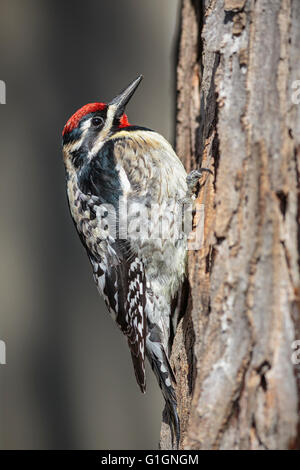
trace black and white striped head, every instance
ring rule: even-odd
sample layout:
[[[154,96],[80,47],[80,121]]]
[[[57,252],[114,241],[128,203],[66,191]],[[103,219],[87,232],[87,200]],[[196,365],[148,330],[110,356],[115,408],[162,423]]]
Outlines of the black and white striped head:
[[[63,150],[64,160],[66,167],[76,169],[84,165],[86,159],[90,159],[97,154],[100,149],[105,142],[112,134],[120,129],[129,126],[128,119],[125,110],[127,104],[137,88],[143,77],[140,75],[124,90],[118,95],[108,104],[100,102],[87,104],[75,112],[66,123],[63,130]]]

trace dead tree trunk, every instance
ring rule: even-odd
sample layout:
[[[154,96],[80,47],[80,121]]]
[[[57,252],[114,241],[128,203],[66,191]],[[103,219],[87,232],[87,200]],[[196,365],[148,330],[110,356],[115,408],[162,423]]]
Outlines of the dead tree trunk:
[[[204,242],[200,250],[189,252],[190,301],[188,309],[177,330],[171,359],[178,380],[177,395],[182,428],[181,449],[276,449],[299,448],[299,370],[292,361],[293,341],[300,339],[299,290],[299,233],[300,107],[300,58],[300,0],[183,0],[177,75],[177,151],[188,171],[203,166],[213,171],[199,192],[198,201],[204,205]],[[168,425],[162,425],[161,449],[172,448]]]

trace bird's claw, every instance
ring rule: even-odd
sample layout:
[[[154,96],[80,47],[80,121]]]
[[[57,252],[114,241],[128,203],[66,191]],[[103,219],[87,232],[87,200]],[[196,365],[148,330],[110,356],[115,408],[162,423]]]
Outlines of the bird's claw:
[[[199,168],[201,169],[192,170],[187,176],[186,180],[188,188],[188,193],[191,194],[193,193],[198,182],[201,177],[203,172],[207,172],[211,174],[213,174],[213,173],[210,169],[206,168]]]

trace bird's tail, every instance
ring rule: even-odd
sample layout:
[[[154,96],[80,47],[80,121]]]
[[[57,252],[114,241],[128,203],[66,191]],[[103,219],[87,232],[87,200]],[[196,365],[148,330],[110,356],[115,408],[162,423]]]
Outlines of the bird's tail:
[[[163,394],[167,407],[168,414],[170,421],[170,425],[173,435],[175,434],[176,441],[178,449],[180,437],[180,422],[177,410],[177,402],[175,390],[173,385],[176,385],[176,380],[168,359],[167,355],[161,343],[153,342],[147,337],[146,348],[146,354]]]

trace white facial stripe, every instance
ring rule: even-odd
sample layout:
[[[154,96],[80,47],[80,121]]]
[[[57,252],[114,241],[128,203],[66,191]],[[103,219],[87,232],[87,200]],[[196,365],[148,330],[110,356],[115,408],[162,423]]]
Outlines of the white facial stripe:
[[[112,125],[117,108],[116,105],[111,105],[108,107],[106,123],[104,128],[103,129],[103,130],[108,129],[109,131]]]
[[[89,128],[91,124],[92,117],[88,119],[81,124],[81,128],[82,130],[86,130],[89,129]]]
[[[74,151],[75,151],[81,147],[88,131],[90,127],[90,125],[92,118],[89,119],[82,123],[80,128],[82,131],[82,133],[80,139],[74,143],[67,144],[65,147],[68,152],[70,153]]]
[[[73,143],[71,142],[68,144],[64,145],[63,150],[64,157],[66,166],[68,169],[72,169],[72,165],[70,161],[71,153],[79,149],[81,146],[83,142],[88,131],[88,126],[83,126],[84,129],[81,136],[80,140],[77,141]]]
[[[111,129],[115,115],[116,109],[117,109],[116,105],[111,105],[108,107],[107,114],[105,124],[98,137],[93,147],[89,153],[87,158],[91,159],[97,154],[103,145],[106,137],[107,137]]]

